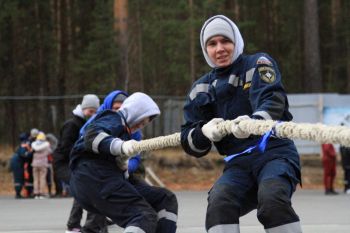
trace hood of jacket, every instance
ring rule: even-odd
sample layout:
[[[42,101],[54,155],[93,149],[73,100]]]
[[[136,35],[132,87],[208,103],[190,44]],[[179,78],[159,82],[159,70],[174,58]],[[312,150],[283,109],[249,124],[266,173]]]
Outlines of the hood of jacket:
[[[128,94],[126,92],[118,90],[114,91],[113,91],[106,96],[102,105],[98,108],[97,113],[101,112],[105,110],[110,110],[112,109],[114,100],[120,95],[125,95],[123,96],[128,97]]]
[[[123,95],[127,97],[128,95],[126,92],[118,90],[114,91],[113,91],[106,96],[104,100],[103,104],[101,104],[97,111],[93,116],[89,118],[85,124],[81,127],[79,134],[82,135],[85,133],[85,130],[87,126],[91,123],[98,113],[102,112],[106,110],[110,110],[112,109],[114,100],[120,95]]]
[[[234,22],[225,16],[223,15],[217,15],[210,18],[203,24],[200,35],[200,46],[201,44],[203,54],[209,66],[213,68],[217,68],[217,67],[210,59],[206,50],[206,42],[204,36],[206,30],[208,25],[216,19],[221,19],[222,22],[226,22],[229,26],[230,30],[230,32],[228,32],[233,34],[228,37],[230,38],[234,38],[234,42],[235,46],[234,51],[232,57],[232,64],[243,52],[244,46],[244,42],[241,34],[238,28]],[[225,35],[218,30],[218,31],[215,35]]]
[[[79,103],[73,111],[72,110],[73,115],[74,115],[83,119],[85,119],[85,117],[83,113],[83,111],[80,104]]]
[[[145,94],[140,92],[137,92],[131,95],[124,101],[119,110],[124,116],[126,120],[128,125],[131,127],[138,123],[142,120],[148,117],[161,115],[160,114],[160,110],[158,106],[153,100],[151,97]]]

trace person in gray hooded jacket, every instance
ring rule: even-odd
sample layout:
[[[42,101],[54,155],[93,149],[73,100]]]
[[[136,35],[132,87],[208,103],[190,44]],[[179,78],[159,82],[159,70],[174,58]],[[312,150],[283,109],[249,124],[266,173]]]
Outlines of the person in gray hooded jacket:
[[[155,117],[159,115],[160,111],[156,103],[147,95],[143,93],[137,92],[128,97],[117,112],[109,110],[99,112],[86,128],[84,133],[74,146],[70,155],[70,167],[72,172],[71,176],[70,185],[72,194],[83,207],[89,211],[101,214],[110,218],[113,222],[121,227],[125,228],[124,233],[171,233],[176,232],[176,226],[178,206],[177,200],[175,195],[167,189],[150,186],[141,182],[135,182],[125,177],[125,172],[127,168],[124,163],[128,157],[137,154],[133,147],[134,140],[131,139],[131,135],[136,131],[141,129],[146,125]]]

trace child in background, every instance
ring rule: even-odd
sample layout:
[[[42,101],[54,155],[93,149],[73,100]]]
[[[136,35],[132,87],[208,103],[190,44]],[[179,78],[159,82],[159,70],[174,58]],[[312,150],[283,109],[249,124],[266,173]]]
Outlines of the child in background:
[[[47,197],[45,189],[46,189],[47,185],[46,178],[49,165],[48,157],[52,152],[50,147],[50,143],[46,140],[46,137],[44,133],[40,132],[37,137],[35,141],[32,144],[32,149],[34,150],[32,164],[31,164],[33,168],[34,198],[37,199],[43,199]]]

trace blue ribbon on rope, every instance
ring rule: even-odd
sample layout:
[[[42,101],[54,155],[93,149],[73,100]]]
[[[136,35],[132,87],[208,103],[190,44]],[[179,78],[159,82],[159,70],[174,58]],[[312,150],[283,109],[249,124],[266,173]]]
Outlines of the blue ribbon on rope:
[[[250,147],[243,151],[242,152],[230,155],[224,158],[225,162],[228,162],[234,158],[240,155],[244,154],[248,154],[257,149],[260,153],[266,152],[265,151],[266,147],[269,140],[272,135],[276,136],[276,132],[275,127],[281,121],[278,121],[276,125],[272,127],[272,129],[266,132],[260,139],[256,145]]]

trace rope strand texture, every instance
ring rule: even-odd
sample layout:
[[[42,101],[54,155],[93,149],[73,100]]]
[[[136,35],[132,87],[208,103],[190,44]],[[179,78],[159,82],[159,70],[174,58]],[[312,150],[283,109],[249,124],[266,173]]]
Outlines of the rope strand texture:
[[[307,123],[283,122],[279,122],[271,120],[255,120],[254,119],[241,121],[239,124],[240,129],[251,134],[258,135],[262,135],[274,127],[276,132],[277,136],[282,138],[297,139],[313,141],[321,143],[327,143],[338,144],[346,146],[350,146],[350,128],[345,126],[330,126],[319,123],[315,124]],[[219,127],[224,136],[231,133],[231,129],[232,121],[225,121]]]
[[[164,148],[168,147],[172,147],[179,146],[180,144],[180,133],[176,133],[169,135],[165,136],[161,136],[149,139],[138,141],[133,144],[133,148],[138,152],[155,150]]]
[[[330,126],[318,123],[317,124],[305,123],[283,122],[279,122],[271,120],[255,120],[252,119],[240,121],[239,125],[240,129],[251,134],[258,135],[262,135],[275,126],[275,131],[278,137],[285,138],[307,140],[322,143],[327,143],[338,144],[350,147],[350,128],[345,126]],[[157,137],[136,142],[133,144],[134,150],[138,152],[155,150],[170,147],[180,146],[180,133],[175,133],[170,135]],[[220,133],[224,136],[231,134],[232,120],[226,120],[218,125]]]

